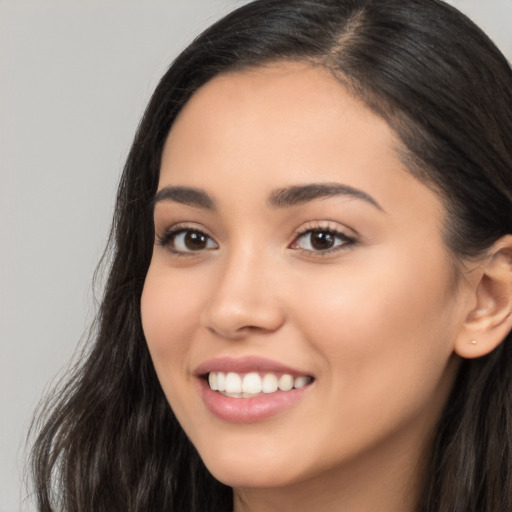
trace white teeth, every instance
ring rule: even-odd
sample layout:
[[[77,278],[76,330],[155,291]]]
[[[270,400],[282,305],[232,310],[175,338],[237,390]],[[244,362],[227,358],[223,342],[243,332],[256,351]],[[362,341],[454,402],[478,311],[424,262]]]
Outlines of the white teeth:
[[[226,376],[225,385],[225,391],[228,393],[242,393],[242,380],[239,374],[233,372],[229,372]]]
[[[217,380],[216,385],[217,383],[217,389],[220,391],[225,391],[226,389],[226,383],[225,385],[226,378],[225,374],[222,372],[217,372]]]
[[[259,394],[262,390],[262,381],[258,373],[253,372],[247,374],[243,377],[242,386],[242,393]]]
[[[293,389],[294,384],[294,380],[292,376],[287,374],[283,374],[280,378],[278,384],[279,389],[282,391],[288,391],[292,389]]]
[[[308,384],[310,380],[309,377],[303,376],[295,378],[294,383],[294,387],[297,389],[301,388]]]
[[[217,379],[218,381],[217,374],[218,373],[211,372],[208,376],[208,380],[210,388],[215,391],[217,391],[218,390]]]
[[[272,393],[277,391],[278,387],[278,380],[276,376],[276,375],[268,373],[264,377],[262,383],[262,389],[263,393]]]
[[[311,382],[311,377],[305,376],[294,377],[289,374],[283,374],[279,377],[273,373],[267,373],[262,376],[256,372],[252,372],[245,374],[240,374],[233,372],[226,373],[222,372],[210,372],[208,375],[208,382],[211,390],[218,391],[227,396],[238,398],[248,398],[261,395],[263,393],[273,393],[279,390],[284,392],[304,387]]]

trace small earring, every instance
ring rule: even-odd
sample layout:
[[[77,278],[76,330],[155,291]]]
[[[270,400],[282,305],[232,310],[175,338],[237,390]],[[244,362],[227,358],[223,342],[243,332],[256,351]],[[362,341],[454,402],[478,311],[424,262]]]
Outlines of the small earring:
[[[472,340],[469,342],[473,345],[476,345],[477,343],[477,341],[476,340]]]

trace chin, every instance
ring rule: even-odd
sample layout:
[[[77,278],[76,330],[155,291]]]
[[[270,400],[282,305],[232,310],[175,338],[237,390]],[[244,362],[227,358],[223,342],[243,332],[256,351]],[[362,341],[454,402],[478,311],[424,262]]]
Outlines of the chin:
[[[274,468],[268,467],[264,469],[248,464],[247,463],[242,471],[239,467],[207,467],[214,477],[222,483],[234,488],[266,488],[285,487],[295,483],[295,479],[290,477],[290,475],[284,475],[282,471],[278,471]]]
[[[234,450],[220,456],[218,455],[202,457],[203,461],[210,472],[215,478],[224,484],[236,488],[261,488],[284,487],[300,480],[300,476],[297,465],[282,460],[281,457],[256,457],[243,453],[238,450]]]

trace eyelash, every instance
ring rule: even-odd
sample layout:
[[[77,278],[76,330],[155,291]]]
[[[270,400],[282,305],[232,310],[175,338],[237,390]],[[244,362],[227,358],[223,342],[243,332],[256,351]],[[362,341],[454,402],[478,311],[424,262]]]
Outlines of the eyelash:
[[[206,238],[209,242],[214,240],[208,234],[194,226],[179,225],[166,229],[161,235],[157,235],[157,243],[159,246],[167,248],[174,256],[190,256],[204,251],[205,250],[211,250],[211,248],[207,248],[195,251],[194,250],[184,251],[175,249],[172,244],[173,244],[179,235],[189,233],[195,233]],[[217,247],[219,246],[214,242]]]
[[[315,224],[308,226],[294,234],[294,238],[289,248],[300,250],[302,254],[316,256],[323,256],[353,247],[357,244],[357,238],[349,235],[328,225]],[[193,226],[179,225],[165,230],[161,235],[157,235],[157,244],[162,247],[166,248],[176,256],[189,256],[209,250],[218,248],[217,243],[205,232]],[[214,243],[216,247],[206,247],[197,251],[192,249],[187,251],[182,250],[178,250],[172,246],[178,236],[187,233],[194,233],[206,238],[208,244],[209,240]],[[314,233],[328,235],[341,242],[328,249],[322,250],[307,249],[298,247],[299,241],[307,235],[313,235]]]
[[[294,241],[290,245],[291,248],[295,248],[301,250],[302,254],[316,256],[320,256],[320,257],[332,254],[342,250],[346,250],[356,245],[358,240],[355,236],[351,236],[338,229],[328,225],[315,224],[313,225],[309,225],[295,233]],[[341,241],[341,243],[325,250],[300,249],[299,247],[295,247],[301,239],[307,235],[313,235],[314,233],[328,235],[332,236],[336,240]]]

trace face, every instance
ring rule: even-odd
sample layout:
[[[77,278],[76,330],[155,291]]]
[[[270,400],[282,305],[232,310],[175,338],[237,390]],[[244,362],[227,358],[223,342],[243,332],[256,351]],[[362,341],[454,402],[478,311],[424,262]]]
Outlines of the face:
[[[369,471],[383,461],[398,460],[411,471],[446,401],[457,366],[452,344],[463,318],[464,293],[456,290],[450,257],[442,241],[443,207],[437,195],[409,174],[398,156],[399,141],[386,123],[353,98],[326,70],[290,63],[220,76],[203,86],[185,106],[171,130],[164,149],[154,215],[156,240],[142,298],[143,328],[158,377],[173,411],[214,477],[237,488],[282,487],[339,474],[353,475],[355,466]]]

